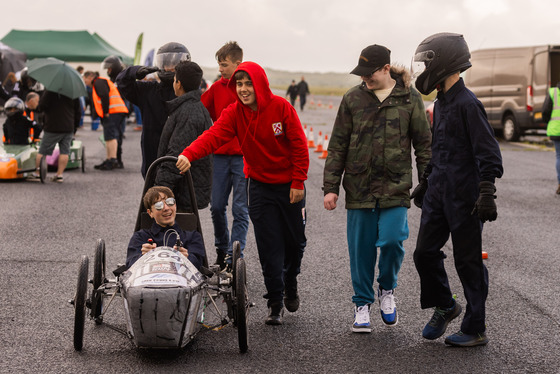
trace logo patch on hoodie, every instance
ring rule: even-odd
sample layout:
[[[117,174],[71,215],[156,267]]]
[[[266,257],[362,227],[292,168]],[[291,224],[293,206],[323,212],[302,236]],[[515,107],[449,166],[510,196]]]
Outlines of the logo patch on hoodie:
[[[275,136],[279,136],[279,135],[283,134],[282,122],[277,122],[272,124],[273,131]]]

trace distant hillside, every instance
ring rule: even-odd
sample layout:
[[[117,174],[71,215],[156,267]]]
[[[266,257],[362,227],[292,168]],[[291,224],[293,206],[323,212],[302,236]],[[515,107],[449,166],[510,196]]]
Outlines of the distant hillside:
[[[303,75],[309,86],[312,93],[321,94],[341,95],[353,86],[360,82],[360,78],[351,74],[343,73],[321,73],[299,72],[292,72],[277,70],[269,68],[265,68],[270,84],[273,88],[282,89],[287,89],[293,79],[298,83]],[[204,78],[212,82],[217,77],[218,71],[217,67],[201,67],[204,72]]]

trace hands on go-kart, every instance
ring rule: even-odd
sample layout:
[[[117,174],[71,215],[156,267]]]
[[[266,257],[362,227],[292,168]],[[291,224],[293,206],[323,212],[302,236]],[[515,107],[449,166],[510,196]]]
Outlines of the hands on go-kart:
[[[143,255],[156,248],[158,246],[152,241],[143,244],[141,249],[142,255]],[[182,247],[177,248],[177,244],[173,248],[181,253],[186,257],[188,257],[188,251],[186,248]]]

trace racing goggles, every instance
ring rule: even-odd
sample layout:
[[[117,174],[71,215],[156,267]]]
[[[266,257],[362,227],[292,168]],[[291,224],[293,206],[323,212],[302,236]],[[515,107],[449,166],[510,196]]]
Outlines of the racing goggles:
[[[164,209],[164,204],[165,204],[169,207],[171,207],[175,205],[176,203],[175,199],[173,197],[169,197],[169,198],[157,202],[153,204],[153,206],[156,210],[160,211]]]

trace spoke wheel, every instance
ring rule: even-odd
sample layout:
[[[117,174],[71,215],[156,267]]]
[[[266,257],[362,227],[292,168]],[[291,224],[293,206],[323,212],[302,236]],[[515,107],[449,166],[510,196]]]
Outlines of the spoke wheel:
[[[86,311],[86,300],[88,277],[89,258],[84,254],[81,258],[78,275],[77,288],[74,300],[74,307],[75,311],[74,322],[74,330],[73,343],[76,351],[81,351],[83,346],[83,340]]]
[[[106,267],[105,244],[104,239],[98,239],[96,245],[94,257],[94,265],[93,286],[94,290],[92,296],[92,316],[97,324],[102,324],[102,319],[101,315],[103,310],[103,292],[99,288],[106,280]]]
[[[232,245],[232,263],[231,261],[232,266],[232,270],[233,280],[234,284],[235,285],[236,274],[236,268],[237,260],[242,257],[241,256],[241,250],[239,241],[235,241]],[[236,286],[234,286],[232,291],[233,291],[235,297],[235,287]]]
[[[248,349],[248,316],[249,304],[246,279],[246,264],[243,258],[239,258],[235,263],[234,268],[236,272],[235,282],[234,286],[235,290],[235,320],[238,332],[238,338],[239,348],[241,353],[246,353]]]

